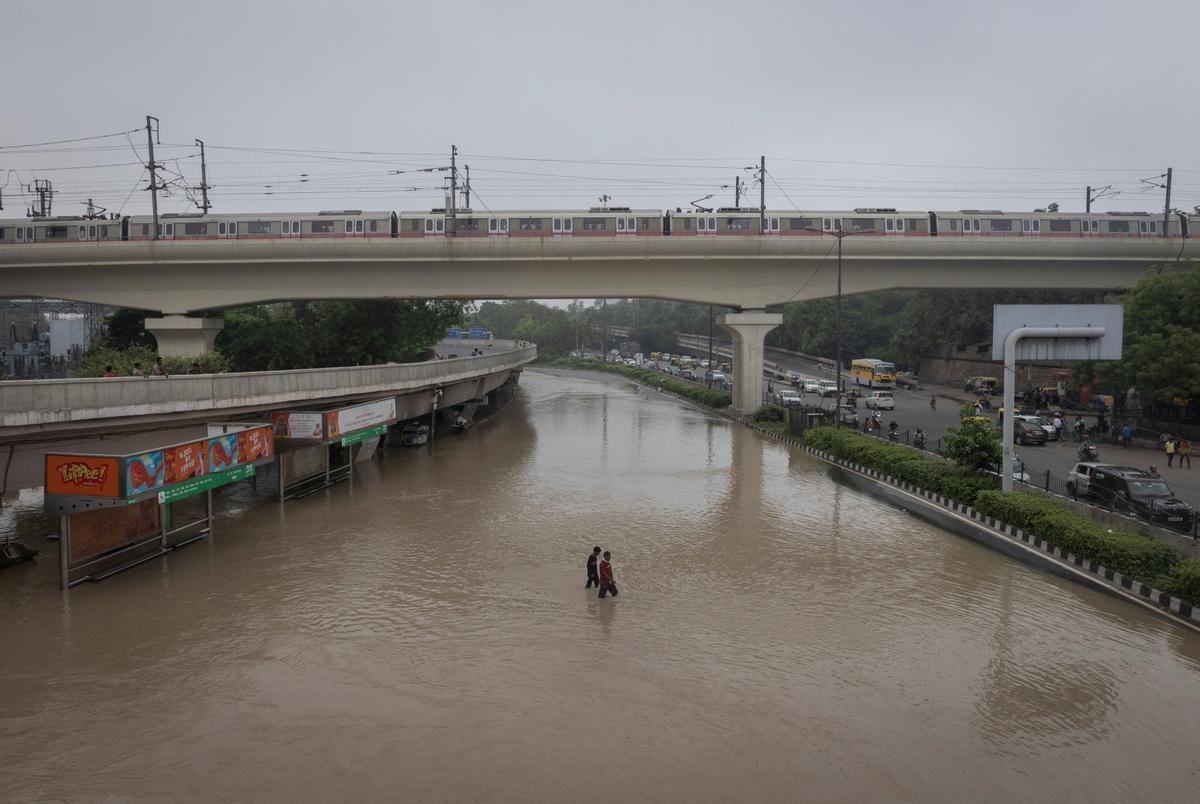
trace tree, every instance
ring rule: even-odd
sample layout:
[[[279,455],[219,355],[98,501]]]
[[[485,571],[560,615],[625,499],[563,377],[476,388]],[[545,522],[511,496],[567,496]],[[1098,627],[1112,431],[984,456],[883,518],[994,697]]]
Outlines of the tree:
[[[101,345],[106,348],[121,350],[134,346],[145,346],[153,349],[155,343],[153,336],[145,330],[145,319],[148,314],[153,315],[147,311],[125,308],[118,308],[106,318],[106,334]]]
[[[975,415],[973,408],[969,403],[960,409],[960,422],[958,427],[948,428],[942,442],[941,453],[961,467],[972,470],[993,470],[1002,463],[1003,454],[1000,434],[987,418]]]

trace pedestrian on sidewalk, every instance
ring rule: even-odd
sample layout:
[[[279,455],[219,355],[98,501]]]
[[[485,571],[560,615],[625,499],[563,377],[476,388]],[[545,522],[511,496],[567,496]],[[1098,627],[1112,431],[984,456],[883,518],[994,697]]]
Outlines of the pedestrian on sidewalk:
[[[930,399],[930,405],[931,411],[936,411],[936,394],[931,394]]]
[[[1191,466],[1190,458],[1192,449],[1189,439],[1182,437],[1177,446],[1177,450],[1179,457],[1179,468],[1183,468],[1185,460],[1190,471]]]
[[[585,585],[585,589],[591,588],[594,584],[597,588],[601,585],[597,567],[601,552],[600,546],[595,546],[592,553],[587,558],[586,564],[587,578],[587,582]]]
[[[1127,422],[1121,430],[1122,444],[1123,448],[1127,448],[1130,446],[1133,432],[1131,425]]]
[[[1168,437],[1164,447],[1167,459],[1167,464],[1168,468],[1172,467],[1172,463],[1176,452],[1176,440],[1172,437]]]
[[[607,593],[611,593],[614,598],[618,595],[618,590],[615,585],[611,561],[611,551],[606,550],[603,554],[603,558],[599,563],[599,576],[600,582],[598,598],[605,598]]]

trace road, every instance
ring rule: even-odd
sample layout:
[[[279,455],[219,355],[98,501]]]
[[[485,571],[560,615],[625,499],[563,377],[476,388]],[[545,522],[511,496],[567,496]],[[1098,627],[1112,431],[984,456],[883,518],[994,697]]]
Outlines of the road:
[[[957,425],[960,405],[968,400],[968,395],[959,388],[934,386],[915,391],[899,388],[893,390],[896,406],[895,410],[882,412],[884,426],[896,420],[902,434],[906,431],[913,432],[919,427],[926,432],[931,449],[935,447],[948,428]],[[1194,470],[1177,466],[1167,467],[1165,455],[1159,451],[1137,446],[1124,449],[1109,442],[1098,443],[1101,461],[1133,466],[1144,469],[1154,465],[1179,498],[1200,510],[1200,467]],[[1030,472],[1039,473],[1049,471],[1064,484],[1067,474],[1078,460],[1076,443],[1065,437],[1062,442],[1048,442],[1044,445],[1018,447],[1017,454]],[[797,356],[793,353],[768,348],[768,358],[782,371],[796,371],[807,377],[833,380],[833,372],[828,364]],[[773,392],[788,387],[787,382],[764,376],[763,390],[764,400],[769,399],[768,382]],[[696,348],[681,353],[707,358],[707,339],[695,342]],[[859,400],[858,411],[861,419],[868,413],[863,400]],[[930,407],[930,398],[937,395],[936,410]],[[810,393],[804,400],[810,404],[816,400]],[[826,407],[832,408],[832,398],[823,401]],[[996,422],[996,415],[992,411],[991,418]]]

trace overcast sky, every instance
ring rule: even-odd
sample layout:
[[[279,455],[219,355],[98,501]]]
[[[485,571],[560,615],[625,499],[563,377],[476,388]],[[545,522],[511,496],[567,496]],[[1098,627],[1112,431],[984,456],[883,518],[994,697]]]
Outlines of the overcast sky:
[[[1064,210],[1082,210],[1085,185],[1114,185],[1123,195],[1098,201],[1095,209],[1162,209],[1162,190],[1138,183],[1175,166],[1175,206],[1200,205],[1199,2],[870,2],[455,2],[82,2],[16,3],[5,10],[0,63],[8,86],[0,130],[5,218],[25,213],[19,185],[37,177],[54,181],[56,214],[71,214],[89,196],[111,211],[147,212],[145,133],[33,149],[12,146],[129,131],[151,114],[161,119],[161,160],[195,185],[200,182],[194,137],[207,142],[214,212],[356,208],[411,211],[441,204],[442,173],[402,172],[447,165],[452,142],[470,167],[476,209],[582,208],[608,193],[614,203],[650,208],[683,206],[710,193],[731,205],[734,176],[766,154],[768,207],[842,210],[858,206],[1027,209],[1057,200]],[[178,188],[162,205],[163,211],[187,211],[188,196]]]

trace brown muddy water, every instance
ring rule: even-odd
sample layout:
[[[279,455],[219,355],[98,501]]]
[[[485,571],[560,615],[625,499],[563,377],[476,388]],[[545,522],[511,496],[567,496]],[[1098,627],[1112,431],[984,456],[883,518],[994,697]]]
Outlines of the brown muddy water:
[[[1195,800],[1200,784],[1200,636],[1111,598],[1015,562],[833,481],[825,465],[742,428],[606,377],[525,372],[517,401],[465,436],[440,439],[432,459],[422,450],[390,450],[358,472],[353,491],[343,486],[281,507],[247,485],[220,491],[216,537],[65,596],[55,586],[56,547],[42,540],[39,563],[0,572],[0,794],[4,801],[1037,801]],[[595,543],[612,550],[620,599],[602,601],[584,588],[584,558]],[[0,513],[0,527],[24,534],[45,532],[35,494]]]

